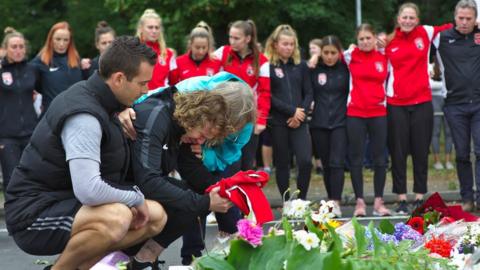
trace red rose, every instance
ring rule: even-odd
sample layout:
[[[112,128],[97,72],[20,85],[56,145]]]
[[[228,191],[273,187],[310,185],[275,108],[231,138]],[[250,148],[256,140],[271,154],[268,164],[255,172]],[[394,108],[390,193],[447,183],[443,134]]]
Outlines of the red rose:
[[[424,221],[422,217],[413,217],[406,223],[415,230],[423,235],[424,233]]]

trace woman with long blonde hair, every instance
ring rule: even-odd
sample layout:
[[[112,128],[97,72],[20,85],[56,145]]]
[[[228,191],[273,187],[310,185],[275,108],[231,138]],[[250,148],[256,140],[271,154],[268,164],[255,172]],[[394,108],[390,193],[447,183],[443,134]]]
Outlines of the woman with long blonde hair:
[[[175,54],[173,50],[167,47],[164,36],[162,21],[160,16],[156,13],[154,9],[146,9],[138,21],[136,35],[139,39],[156,52],[158,56],[157,64],[155,65],[151,81],[147,84],[150,90],[170,84],[169,80],[171,79],[171,72],[176,69]]]
[[[279,191],[288,199],[290,195],[287,191],[289,185],[291,152],[295,155],[298,170],[297,187],[300,191],[299,198],[306,199],[310,178],[312,165],[311,161],[312,151],[306,118],[306,114],[312,101],[312,89],[310,77],[310,71],[304,60],[301,62],[297,36],[295,30],[289,25],[279,25],[272,33],[267,40],[265,53],[270,63],[271,103],[269,126],[271,130],[273,153],[276,166],[276,178]]]

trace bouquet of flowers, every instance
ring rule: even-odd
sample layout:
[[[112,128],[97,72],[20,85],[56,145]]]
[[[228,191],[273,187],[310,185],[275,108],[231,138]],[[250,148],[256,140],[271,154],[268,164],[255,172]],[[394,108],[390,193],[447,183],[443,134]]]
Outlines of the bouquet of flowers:
[[[447,254],[446,250],[451,251],[451,246],[444,246],[441,239],[430,239],[427,243],[424,235],[411,226],[405,223],[399,223],[394,225],[387,221],[382,221],[376,228],[372,222],[367,226],[363,226],[354,219],[344,224],[332,219],[333,202],[322,201],[318,206],[308,201],[292,200],[285,203],[282,220],[278,223],[265,234],[263,229],[257,224],[248,218],[240,221],[237,226],[239,230],[238,237],[230,242],[230,248],[228,253],[210,253],[195,260],[194,265],[195,269],[312,269],[458,269],[450,260],[441,256]],[[439,256],[428,256],[433,249]]]

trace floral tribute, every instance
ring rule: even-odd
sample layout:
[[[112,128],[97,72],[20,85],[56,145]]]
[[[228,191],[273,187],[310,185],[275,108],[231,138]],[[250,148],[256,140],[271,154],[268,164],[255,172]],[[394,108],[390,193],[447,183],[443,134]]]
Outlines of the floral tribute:
[[[376,225],[372,222],[367,226],[362,225],[355,219],[342,223],[334,219],[332,214],[333,202],[322,201],[318,203],[301,200],[290,200],[284,203],[281,220],[264,233],[261,227],[248,218],[238,221],[239,232],[237,238],[230,241],[229,252],[212,252],[195,260],[194,269],[269,269],[274,270],[287,269],[413,269],[477,269],[476,261],[480,260],[480,224],[475,216],[463,212],[459,206],[447,206],[438,194],[433,194],[423,205],[414,210],[413,214],[404,222],[393,224],[384,219]]]

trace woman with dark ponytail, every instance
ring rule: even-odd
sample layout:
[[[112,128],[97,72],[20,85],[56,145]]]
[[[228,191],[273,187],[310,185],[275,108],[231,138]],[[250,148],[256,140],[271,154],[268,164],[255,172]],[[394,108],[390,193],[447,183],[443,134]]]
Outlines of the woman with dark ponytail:
[[[311,133],[317,153],[319,153],[324,169],[324,181],[329,200],[333,200],[336,204],[332,212],[339,218],[342,214],[340,210],[340,204],[344,183],[344,172],[347,143],[346,124],[346,108],[349,83],[349,73],[347,65],[342,61],[340,57],[343,50],[339,39],[335,36],[330,35],[322,38],[321,52],[321,56],[317,64],[311,73],[313,91],[314,107],[310,124]]]
[[[241,170],[253,169],[254,162],[258,141],[258,135],[266,128],[266,124],[270,109],[270,75],[268,59],[260,52],[257,43],[257,33],[255,23],[251,20],[240,20],[231,24],[229,31],[229,44],[221,47],[215,51],[215,55],[221,61],[223,69],[239,77],[249,84],[256,93],[258,114],[254,132],[248,144],[243,148],[242,153]]]
[[[92,75],[98,69],[99,65],[99,59],[102,54],[113,41],[116,35],[114,29],[110,27],[106,21],[100,21],[97,25],[95,32],[95,45],[99,52],[99,55],[92,59],[91,60],[87,59],[82,59],[82,67],[84,67],[83,62],[86,60],[88,63],[87,68],[88,77]]]

